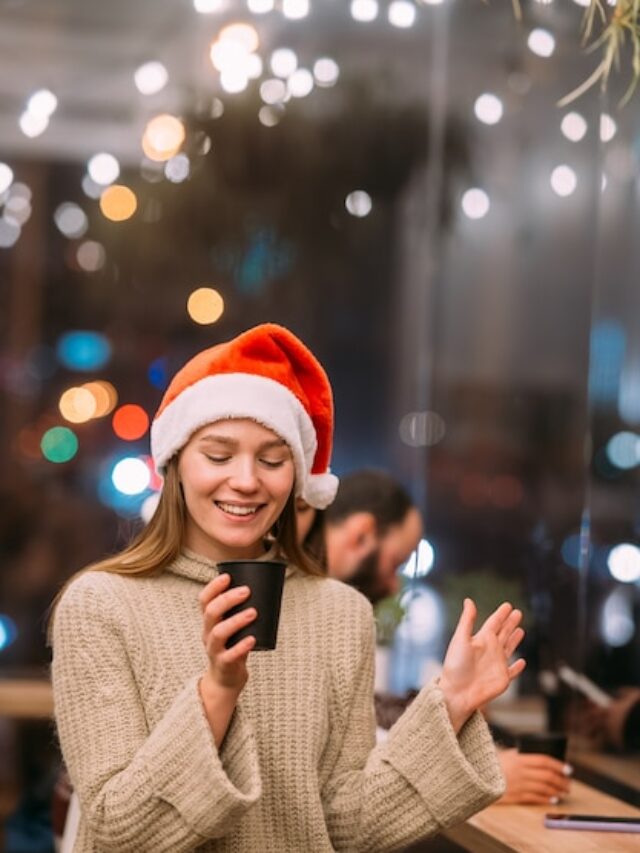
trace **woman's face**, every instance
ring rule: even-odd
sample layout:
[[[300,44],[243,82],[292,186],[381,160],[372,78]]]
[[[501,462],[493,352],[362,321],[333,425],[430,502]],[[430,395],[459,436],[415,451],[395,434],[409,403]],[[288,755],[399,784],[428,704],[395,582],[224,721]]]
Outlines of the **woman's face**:
[[[248,419],[229,419],[215,422],[202,428],[193,435],[180,454],[178,471],[187,510],[185,544],[187,548],[215,560],[255,558],[264,552],[263,539],[280,515],[293,488],[295,471],[291,453],[286,443],[272,431]]]

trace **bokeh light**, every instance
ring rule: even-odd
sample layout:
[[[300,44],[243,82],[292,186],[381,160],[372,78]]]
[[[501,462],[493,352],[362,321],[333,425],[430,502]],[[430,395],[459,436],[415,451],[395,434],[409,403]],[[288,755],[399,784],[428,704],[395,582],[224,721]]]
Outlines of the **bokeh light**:
[[[480,219],[488,214],[490,207],[490,200],[488,194],[483,190],[479,188],[471,188],[465,192],[462,198],[461,204],[463,211],[468,218],[475,219]]]
[[[74,432],[70,429],[66,427],[57,426],[47,430],[42,437],[40,445],[44,458],[53,463],[59,464],[67,462],[74,458],[78,450],[78,440]]]
[[[260,123],[266,127],[274,127],[279,123],[284,113],[284,109],[282,105],[274,104],[276,105],[264,105],[259,111],[258,116]]]
[[[4,162],[0,162],[0,194],[5,192],[11,185],[14,179],[14,173],[10,166]]]
[[[125,221],[132,217],[137,208],[137,199],[135,193],[129,188],[123,185],[114,184],[107,188],[102,194],[100,198],[100,208],[104,216],[111,221],[118,222]]]
[[[83,236],[86,232],[88,228],[88,220],[86,214],[77,204],[70,202],[65,202],[58,206],[54,213],[54,221],[60,232],[65,236],[69,238],[78,238]]]
[[[185,139],[186,134],[184,125],[181,120],[174,116],[166,113],[154,117],[147,123],[142,140],[142,147],[145,154],[150,160],[162,162],[168,160],[178,152]]]
[[[72,387],[63,392],[60,398],[58,405],[61,415],[68,421],[75,424],[87,422],[93,418],[96,412],[97,407],[96,400],[91,391],[83,387]]]
[[[273,10],[275,5],[274,0],[247,0],[247,6],[250,12],[254,14],[264,14]]]
[[[259,46],[259,37],[256,29],[248,23],[233,23],[226,26],[220,31],[219,36],[220,41],[230,41],[240,44],[249,53],[256,51]]]
[[[612,140],[616,134],[617,130],[617,125],[614,119],[608,113],[602,113],[599,125],[599,133],[601,141],[606,143]]]
[[[400,28],[408,28],[414,25],[416,17],[416,9],[415,5],[407,0],[392,0],[388,8],[388,20],[394,26]]]
[[[372,200],[370,195],[364,190],[355,190],[348,194],[345,200],[345,206],[348,212],[353,216],[360,218],[366,217],[371,212],[372,206]]]
[[[538,56],[544,58],[549,58],[554,53],[555,47],[555,39],[550,32],[542,28],[535,28],[529,35],[527,42],[529,49]]]
[[[18,634],[17,627],[14,621],[6,614],[0,614],[0,652],[1,652],[10,646],[15,640]]]
[[[340,71],[339,67],[336,61],[329,57],[321,57],[314,62],[313,69],[313,75],[318,86],[323,87],[330,87],[336,84],[339,77]]]
[[[116,389],[111,383],[104,380],[97,380],[92,382],[86,383],[80,387],[86,390],[93,396],[95,404],[94,418],[98,418],[103,417],[110,413],[117,406],[118,397]]]
[[[561,130],[564,136],[571,141],[576,142],[580,141],[585,135],[588,128],[587,123],[583,116],[576,112],[568,112],[563,118],[561,124]]]
[[[616,580],[626,583],[634,583],[640,580],[640,548],[634,544],[628,543],[622,543],[611,548],[607,559],[607,563],[610,573]]]
[[[58,104],[58,100],[54,93],[47,89],[40,89],[31,95],[27,103],[27,111],[34,116],[49,119],[56,109]]]
[[[97,370],[105,366],[111,357],[111,345],[105,336],[99,333],[87,331],[74,331],[63,334],[59,339],[56,346],[56,354],[61,364],[70,369],[82,371]]]
[[[442,440],[446,432],[446,425],[444,420],[438,413],[431,411],[424,411],[420,412],[411,412],[404,415],[399,424],[399,434],[402,442],[412,447],[433,446]]]
[[[180,153],[166,161],[164,168],[164,173],[167,179],[173,183],[181,183],[189,177],[190,173],[190,161],[188,156],[184,153]]]
[[[140,439],[147,431],[149,427],[149,417],[145,410],[140,406],[136,404],[125,404],[117,409],[114,413],[112,421],[113,430],[118,437],[124,440],[133,441]]]
[[[621,587],[609,594],[604,604],[601,615],[601,631],[604,641],[610,646],[615,648],[624,646],[632,640],[636,630],[634,621],[632,604],[628,596]]]
[[[300,98],[305,97],[314,89],[314,79],[312,73],[306,68],[299,67],[287,78],[287,91],[294,97]]]
[[[281,79],[275,78],[270,78],[263,81],[260,86],[260,95],[265,104],[271,105],[282,102],[287,97],[287,91],[285,83]]]
[[[354,20],[361,22],[371,22],[377,17],[379,9],[377,0],[352,0],[350,7],[351,14]]]
[[[92,157],[88,162],[87,167],[87,171],[91,179],[97,184],[101,186],[105,186],[113,183],[120,176],[120,166],[117,159],[111,154],[104,152],[100,152]]]
[[[616,467],[623,470],[632,469],[640,464],[640,435],[629,431],[622,431],[613,436],[608,442],[606,446],[606,453],[611,463]]]
[[[104,265],[106,258],[105,248],[97,241],[88,240],[81,243],[78,247],[76,253],[76,257],[78,264],[84,271],[91,272],[95,272],[101,269]]]
[[[27,110],[21,114],[19,121],[19,126],[23,134],[29,138],[35,138],[43,133],[47,129],[49,122],[48,117],[34,114]]]
[[[413,578],[424,577],[430,572],[433,567],[435,558],[435,554],[433,546],[428,540],[423,538],[419,541],[417,549],[415,549],[401,570],[401,574],[407,578]]]
[[[150,61],[143,64],[137,68],[134,74],[134,83],[139,92],[144,95],[152,95],[157,93],[163,89],[167,84],[169,75],[165,66],[160,61]]]
[[[168,362],[167,358],[162,356],[155,359],[149,366],[147,375],[152,386],[160,390],[164,390],[169,382]]]
[[[187,311],[191,319],[198,324],[205,325],[215,323],[222,315],[224,311],[224,302],[223,298],[218,291],[212,288],[205,287],[201,287],[191,293],[187,302]]]
[[[113,484],[118,491],[125,495],[137,495],[145,491],[148,487],[150,479],[150,471],[144,460],[136,457],[125,457],[116,463],[112,471],[111,478]]]
[[[283,78],[288,78],[297,67],[298,61],[296,53],[287,47],[274,50],[270,59],[270,66],[272,71],[275,76]]]
[[[553,169],[550,179],[550,183],[553,190],[559,197],[568,197],[575,191],[577,184],[577,177],[575,171],[567,165],[563,164]]]
[[[282,12],[285,17],[292,20],[299,20],[306,17],[309,13],[310,9],[310,4],[309,0],[282,0]]]
[[[499,122],[503,115],[503,103],[497,96],[491,93],[482,93],[476,100],[474,104],[474,112],[479,121],[488,125],[493,125]]]

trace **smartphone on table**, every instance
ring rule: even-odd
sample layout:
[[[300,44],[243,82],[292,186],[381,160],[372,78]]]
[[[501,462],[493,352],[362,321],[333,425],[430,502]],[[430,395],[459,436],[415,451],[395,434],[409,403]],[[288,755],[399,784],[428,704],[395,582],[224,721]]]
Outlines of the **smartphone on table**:
[[[558,829],[625,832],[630,833],[640,833],[640,813],[637,817],[605,816],[601,815],[583,814],[547,813],[544,819],[544,825],[549,828]]]

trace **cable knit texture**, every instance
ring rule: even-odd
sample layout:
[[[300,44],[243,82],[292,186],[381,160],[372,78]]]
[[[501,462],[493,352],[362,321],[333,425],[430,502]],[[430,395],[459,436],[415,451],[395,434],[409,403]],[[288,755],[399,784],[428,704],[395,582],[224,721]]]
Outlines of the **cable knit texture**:
[[[387,742],[376,747],[373,696],[374,627],[371,606],[357,591],[335,580],[309,577],[290,566],[285,583],[277,650],[250,654],[248,678],[221,749],[217,750],[198,694],[198,680],[206,666],[198,592],[216,574],[215,563],[186,552],[161,574],[139,578],[89,571],[70,584],[55,613],[52,668],[56,718],[63,754],[81,803],[81,823],[75,853],[213,851],[220,853],[318,853],[325,851],[388,851],[464,819],[502,794],[503,783],[490,733],[477,713],[456,737],[450,725],[441,690],[435,685],[426,686],[391,730]]]

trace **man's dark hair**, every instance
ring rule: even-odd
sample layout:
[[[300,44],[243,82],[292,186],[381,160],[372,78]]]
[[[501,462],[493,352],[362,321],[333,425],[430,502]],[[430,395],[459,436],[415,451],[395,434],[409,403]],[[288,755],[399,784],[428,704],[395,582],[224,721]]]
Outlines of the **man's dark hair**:
[[[334,501],[325,511],[325,521],[330,524],[337,524],[357,512],[367,512],[374,516],[378,533],[384,535],[388,529],[404,521],[408,513],[414,506],[414,502],[402,485],[385,472],[371,469],[358,471],[341,477],[337,495]]]

